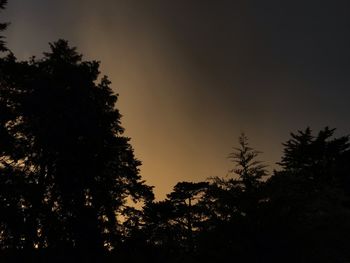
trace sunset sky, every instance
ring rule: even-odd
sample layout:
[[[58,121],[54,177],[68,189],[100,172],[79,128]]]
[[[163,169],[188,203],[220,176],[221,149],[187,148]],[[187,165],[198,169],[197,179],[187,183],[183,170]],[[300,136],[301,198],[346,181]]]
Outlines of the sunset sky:
[[[178,181],[198,181],[214,176],[225,176],[231,166],[227,156],[236,145],[239,134],[244,131],[249,138],[252,146],[264,152],[260,158],[272,167],[279,160],[282,150],[281,143],[287,140],[290,132],[310,126],[314,130],[327,126],[338,128],[338,135],[350,134],[349,114],[350,86],[350,1],[294,0],[142,0],[62,0],[58,1],[38,0],[9,0],[7,8],[1,15],[1,20],[12,22],[6,33],[8,46],[19,59],[26,59],[33,55],[39,56],[48,49],[48,43],[64,37],[88,59],[101,60],[101,71],[111,79],[113,90],[120,95],[117,106],[123,115],[122,123],[139,159],[143,162],[141,174],[148,184],[154,185],[157,198],[163,199]]]

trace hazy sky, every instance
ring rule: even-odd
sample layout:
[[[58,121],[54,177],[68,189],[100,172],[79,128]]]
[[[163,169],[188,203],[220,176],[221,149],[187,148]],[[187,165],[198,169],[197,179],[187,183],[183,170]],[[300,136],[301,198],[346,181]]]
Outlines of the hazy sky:
[[[24,59],[48,50],[48,43],[61,38],[67,39],[88,59],[101,60],[102,72],[111,78],[113,90],[120,94],[118,107],[123,115],[122,122],[134,148],[136,156],[143,162],[141,173],[148,184],[156,186],[155,191],[158,198],[163,198],[179,180],[198,181],[213,176],[225,176],[231,166],[226,157],[236,143],[240,132],[244,131],[250,139],[251,145],[264,152],[260,158],[272,166],[279,160],[282,149],[281,143],[287,140],[290,132],[310,126],[315,130],[327,125],[338,128],[340,134],[350,134],[349,112],[350,86],[350,1],[294,0],[175,0],[94,0],[62,0],[58,1],[36,0],[9,0],[8,8],[1,15],[2,20],[10,21],[11,25],[6,33],[8,45],[19,58]]]

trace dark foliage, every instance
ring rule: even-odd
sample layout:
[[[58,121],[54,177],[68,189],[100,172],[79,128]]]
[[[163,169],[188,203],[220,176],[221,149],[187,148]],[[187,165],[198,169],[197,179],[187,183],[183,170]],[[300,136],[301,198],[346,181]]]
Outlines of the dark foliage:
[[[227,178],[215,177],[205,182],[179,182],[163,201],[154,201],[152,189],[141,180],[138,167],[141,163],[135,157],[128,138],[123,135],[123,129],[120,122],[121,116],[116,107],[117,97],[109,87],[110,83],[107,77],[99,77],[99,63],[95,61],[84,61],[82,56],[63,39],[49,45],[51,49],[40,59],[33,58],[29,61],[19,62],[11,52],[0,59],[0,262],[236,262],[350,262],[350,250],[348,238],[350,233],[350,145],[348,136],[334,137],[334,129],[324,128],[315,137],[310,128],[291,134],[291,139],[285,143],[279,170],[268,176],[265,165],[258,160],[259,152],[249,146],[247,137],[243,134],[239,137],[239,146],[228,156],[234,166]],[[0,51],[6,51],[4,38],[0,35]],[[4,8],[7,0],[0,0],[0,10]],[[0,23],[0,32],[6,29],[7,24]]]
[[[234,165],[232,178],[212,178],[208,182],[194,183],[183,182],[177,184],[166,200],[149,204],[144,211],[145,220],[144,235],[149,251],[153,251],[150,257],[153,262],[325,262],[347,262],[350,258],[348,239],[350,229],[349,188],[347,184],[349,175],[349,138],[345,136],[337,138],[333,136],[335,130],[327,127],[314,136],[309,128],[296,134],[291,134],[291,139],[286,142],[281,164],[281,170],[273,172],[266,181],[262,179],[267,173],[263,164],[256,160],[259,152],[248,146],[246,137],[242,135],[239,140],[239,146],[229,156]]]
[[[7,50],[5,46],[4,37],[0,35],[0,52],[5,51]],[[0,11],[5,8],[6,3],[7,5],[7,0],[0,0]],[[4,31],[7,27],[8,24],[6,23],[0,23],[0,32]]]
[[[0,193],[1,227],[1,248],[6,250],[31,251],[70,251],[83,261],[92,261],[106,252],[119,246],[121,232],[118,221],[117,215],[122,216],[127,209],[126,202],[129,196],[135,200],[150,200],[154,197],[150,188],[142,183],[138,168],[140,162],[135,158],[128,138],[122,135],[123,129],[120,125],[120,115],[115,106],[117,96],[113,94],[109,87],[110,82],[104,76],[97,84],[99,63],[94,61],[83,61],[81,55],[65,41],[60,40],[50,45],[52,52],[45,53],[43,58],[38,60],[34,58],[28,62],[17,62],[12,54],[1,60],[1,91],[0,106],[2,111],[0,141],[1,146],[0,185],[3,189]]]

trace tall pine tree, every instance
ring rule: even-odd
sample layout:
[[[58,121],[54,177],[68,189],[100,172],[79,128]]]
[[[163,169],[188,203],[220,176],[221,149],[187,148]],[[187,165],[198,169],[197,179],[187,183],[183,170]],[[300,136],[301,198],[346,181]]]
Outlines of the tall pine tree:
[[[3,74],[2,85],[1,107],[9,112],[7,119],[1,122],[3,134],[0,138],[0,144],[11,144],[8,149],[4,146],[0,158],[2,164],[0,177],[2,186],[10,182],[14,192],[23,189],[19,194],[2,196],[3,207],[11,207],[13,216],[19,222],[16,227],[11,225],[11,220],[3,220],[1,225],[4,235],[2,244],[3,248],[23,249],[56,250],[63,249],[77,255],[78,260],[92,260],[92,255],[101,255],[107,250],[112,250],[118,245],[120,232],[117,215],[122,213],[128,197],[138,200],[153,199],[151,188],[145,185],[140,176],[138,167],[141,163],[134,156],[128,137],[123,136],[123,129],[120,123],[121,116],[115,106],[118,97],[109,88],[110,82],[105,76],[99,80],[99,63],[95,61],[83,61],[82,56],[64,40],[60,40],[50,45],[51,49],[42,59],[33,59],[28,62],[17,62],[11,55],[4,59],[1,69]]]

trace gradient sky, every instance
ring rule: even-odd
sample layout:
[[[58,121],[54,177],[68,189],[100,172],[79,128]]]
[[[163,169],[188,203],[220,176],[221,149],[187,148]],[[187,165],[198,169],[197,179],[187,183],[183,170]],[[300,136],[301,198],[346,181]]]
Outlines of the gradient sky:
[[[123,115],[122,122],[134,148],[136,156],[142,161],[141,174],[148,184],[156,186],[155,193],[158,198],[164,198],[178,181],[200,181],[212,176],[225,176],[232,165],[226,159],[242,130],[248,135],[252,146],[264,152],[260,158],[272,167],[280,159],[282,148],[281,143],[287,140],[290,132],[310,126],[316,131],[325,126],[336,127],[341,135],[350,133],[349,113],[350,85],[350,1],[294,0],[175,0],[98,0],[62,0],[58,1],[36,0],[9,0],[8,8],[2,14],[2,20],[10,21],[11,25],[6,33],[8,45],[21,60],[48,50],[48,43],[61,38],[66,39],[89,59],[101,60],[102,74],[108,75],[112,82],[112,89],[120,95],[118,107]]]

